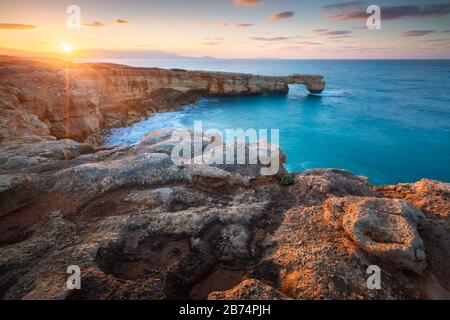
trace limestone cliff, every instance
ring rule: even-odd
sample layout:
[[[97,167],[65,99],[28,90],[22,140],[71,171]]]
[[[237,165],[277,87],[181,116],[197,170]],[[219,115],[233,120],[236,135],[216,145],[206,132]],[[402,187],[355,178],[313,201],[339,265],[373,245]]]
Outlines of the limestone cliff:
[[[290,83],[303,84],[312,92],[321,92],[325,85],[322,76],[296,75],[285,77],[271,77],[246,74],[159,69],[155,68],[135,68],[127,66],[103,63],[95,64],[77,64],[56,60],[29,60],[2,56],[0,60],[0,109],[1,115],[0,145],[21,142],[33,142],[42,140],[68,138],[81,141],[103,128],[125,126],[140,120],[142,116],[149,116],[156,112],[167,111],[194,102],[201,97],[220,95],[238,95],[268,93],[287,93]]]

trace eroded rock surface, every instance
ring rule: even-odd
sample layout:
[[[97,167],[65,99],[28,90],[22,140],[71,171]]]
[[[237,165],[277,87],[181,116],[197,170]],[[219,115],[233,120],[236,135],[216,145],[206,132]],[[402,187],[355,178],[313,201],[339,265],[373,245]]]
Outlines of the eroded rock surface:
[[[389,261],[394,265],[408,269],[420,273],[426,267],[424,245],[422,240],[417,230],[417,226],[419,219],[423,218],[423,214],[403,200],[394,199],[372,198],[366,198],[360,199],[351,197],[349,198],[331,198],[327,204],[330,211],[328,214],[333,223],[340,221],[344,230],[351,239],[362,249],[371,255],[375,256],[385,261]]]
[[[243,281],[235,287],[229,290],[222,292],[213,292],[209,294],[208,299],[211,300],[290,300],[290,298],[276,290],[272,287],[265,284],[258,280],[252,279],[248,279]]]
[[[150,133],[137,146],[98,147],[69,140],[45,141],[0,148],[0,296],[4,299],[271,299],[386,299],[449,298],[450,289],[449,184],[428,180],[413,184],[373,188],[365,178],[338,169],[314,170],[295,175],[293,186],[281,186],[276,176],[263,176],[249,165],[175,165],[169,157],[177,139],[171,130]],[[83,289],[69,291],[66,286],[67,266],[80,266]],[[382,290],[370,290],[367,286],[367,268],[372,265],[381,267]]]

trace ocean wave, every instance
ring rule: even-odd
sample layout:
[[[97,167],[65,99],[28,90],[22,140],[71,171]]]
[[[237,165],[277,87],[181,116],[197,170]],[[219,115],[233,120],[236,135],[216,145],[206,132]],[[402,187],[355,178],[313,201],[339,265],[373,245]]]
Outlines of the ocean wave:
[[[344,97],[352,95],[349,92],[341,90],[330,90],[325,92],[319,93],[311,93],[310,95],[314,96],[323,97]]]

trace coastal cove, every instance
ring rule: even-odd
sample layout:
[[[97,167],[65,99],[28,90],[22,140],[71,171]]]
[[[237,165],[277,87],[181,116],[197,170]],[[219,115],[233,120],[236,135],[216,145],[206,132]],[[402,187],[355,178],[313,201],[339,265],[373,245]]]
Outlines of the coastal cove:
[[[194,121],[202,121],[205,129],[216,128],[222,130],[233,128],[249,129],[280,128],[280,145],[287,158],[286,168],[293,173],[312,168],[344,168],[356,174],[369,177],[370,182],[377,185],[404,182],[414,182],[424,177],[449,182],[450,178],[450,101],[444,84],[450,82],[450,61],[387,60],[383,61],[366,61],[236,60],[166,60],[111,60],[136,66],[150,65],[160,67],[198,69],[214,71],[221,70],[232,72],[244,70],[257,74],[276,76],[288,75],[293,69],[324,75],[328,86],[322,94],[310,94],[303,86],[291,85],[288,94],[266,94],[254,96],[219,97],[203,99],[179,111],[160,113],[127,127],[114,129],[106,138],[106,145],[138,143],[145,134],[154,130],[173,128],[193,128]],[[408,72],[415,69],[414,75]]]

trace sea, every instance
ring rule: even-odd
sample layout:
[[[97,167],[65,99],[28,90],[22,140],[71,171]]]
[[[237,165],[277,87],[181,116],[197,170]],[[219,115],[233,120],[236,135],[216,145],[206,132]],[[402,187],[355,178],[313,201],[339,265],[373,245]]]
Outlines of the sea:
[[[108,145],[126,144],[130,145],[138,143],[145,134],[154,130],[168,128],[193,128],[195,121],[202,121],[204,129],[279,129],[279,143],[287,158],[286,168],[292,173],[314,168],[341,168],[369,178],[370,183],[377,185],[411,182],[426,178],[450,182],[450,60],[249,60],[206,59],[101,60],[141,67],[179,68],[190,70],[221,71],[283,76],[295,73],[324,75],[327,85],[322,94],[310,94],[303,85],[291,85],[289,94],[266,94],[253,96],[219,97],[206,98],[180,111],[156,114],[129,127],[113,129],[106,140]]]

